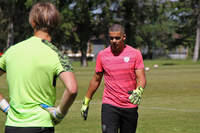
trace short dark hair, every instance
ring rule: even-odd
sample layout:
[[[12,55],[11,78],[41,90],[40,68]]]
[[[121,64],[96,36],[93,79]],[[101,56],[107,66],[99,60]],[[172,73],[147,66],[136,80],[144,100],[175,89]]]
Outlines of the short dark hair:
[[[36,30],[40,30],[50,33],[56,28],[54,27],[57,27],[60,22],[60,15],[58,11],[54,5],[52,3],[48,2],[40,2],[36,4],[32,7],[32,8],[29,14],[29,23],[34,22],[34,24],[35,24],[33,28]]]
[[[124,28],[121,24],[114,24],[109,28],[109,32],[122,32],[124,34],[125,33]]]

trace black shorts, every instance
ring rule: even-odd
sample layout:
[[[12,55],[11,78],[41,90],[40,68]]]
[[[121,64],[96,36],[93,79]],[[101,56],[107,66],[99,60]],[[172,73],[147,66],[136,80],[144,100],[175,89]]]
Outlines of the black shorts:
[[[102,133],[119,133],[117,132],[124,133],[135,133],[136,131],[138,116],[138,111],[137,113],[138,108],[121,108],[117,107],[107,104],[102,104],[101,118],[102,122]]]
[[[54,127],[16,127],[6,126],[5,129],[5,133],[54,133]]]

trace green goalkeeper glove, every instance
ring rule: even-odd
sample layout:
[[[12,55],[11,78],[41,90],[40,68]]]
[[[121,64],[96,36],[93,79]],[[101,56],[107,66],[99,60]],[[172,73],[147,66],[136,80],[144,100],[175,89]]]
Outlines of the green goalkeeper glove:
[[[41,107],[45,110],[49,112],[52,118],[53,124],[56,125],[61,122],[64,117],[64,116],[61,112],[59,107],[55,108],[57,107],[53,107],[45,104],[40,104]]]
[[[142,96],[144,89],[140,86],[135,89],[137,90],[133,90],[130,96],[129,97],[130,102],[134,104],[138,104],[139,105],[141,101]]]
[[[90,99],[86,97],[84,97],[81,109],[81,115],[85,121],[86,120],[87,120],[88,111],[89,107]]]
[[[7,114],[9,109],[10,109],[10,105],[8,103],[5,99],[2,99],[0,102],[0,110],[1,110],[6,114]]]

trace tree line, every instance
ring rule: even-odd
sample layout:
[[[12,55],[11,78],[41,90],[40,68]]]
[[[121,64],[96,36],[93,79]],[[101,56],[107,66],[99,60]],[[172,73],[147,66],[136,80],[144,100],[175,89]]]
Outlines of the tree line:
[[[82,66],[87,66],[87,57],[86,59],[87,45],[88,41],[92,38],[99,38],[99,36],[104,35],[105,42],[108,42],[108,29],[111,24],[118,23],[124,25],[126,34],[127,36],[126,43],[134,47],[141,48],[148,48],[145,57],[152,60],[155,48],[162,48],[166,50],[172,49],[179,45],[181,45],[189,47],[190,55],[195,62],[199,60],[200,26],[200,0],[126,0],[48,0],[56,5],[61,14],[61,24],[55,31],[53,41],[59,48],[62,45],[69,47],[75,52],[80,50],[82,55],[81,60]],[[31,6],[39,1],[48,1],[46,0],[0,0],[0,51],[4,51],[12,45],[29,37],[33,34],[31,27],[28,22],[28,17]]]

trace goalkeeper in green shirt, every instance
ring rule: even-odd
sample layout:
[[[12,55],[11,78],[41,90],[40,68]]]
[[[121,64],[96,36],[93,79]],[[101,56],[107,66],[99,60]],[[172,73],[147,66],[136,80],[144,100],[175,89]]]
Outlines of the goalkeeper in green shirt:
[[[29,17],[29,21],[34,31],[34,36],[31,37],[9,48],[0,58],[0,75],[6,73],[7,80],[9,88],[9,104],[5,99],[1,93],[0,96],[0,109],[7,115],[7,119],[5,125],[5,133],[54,133],[54,126],[60,122],[64,117],[67,113],[75,98],[77,94],[78,89],[76,80],[74,75],[72,66],[67,56],[62,55],[58,50],[51,42],[52,38],[51,34],[56,27],[59,23],[59,13],[53,4],[46,2],[39,2],[33,6],[30,12]],[[57,77],[61,80],[66,88],[63,93],[63,95],[57,107],[55,107],[56,95],[56,90],[55,85]]]

